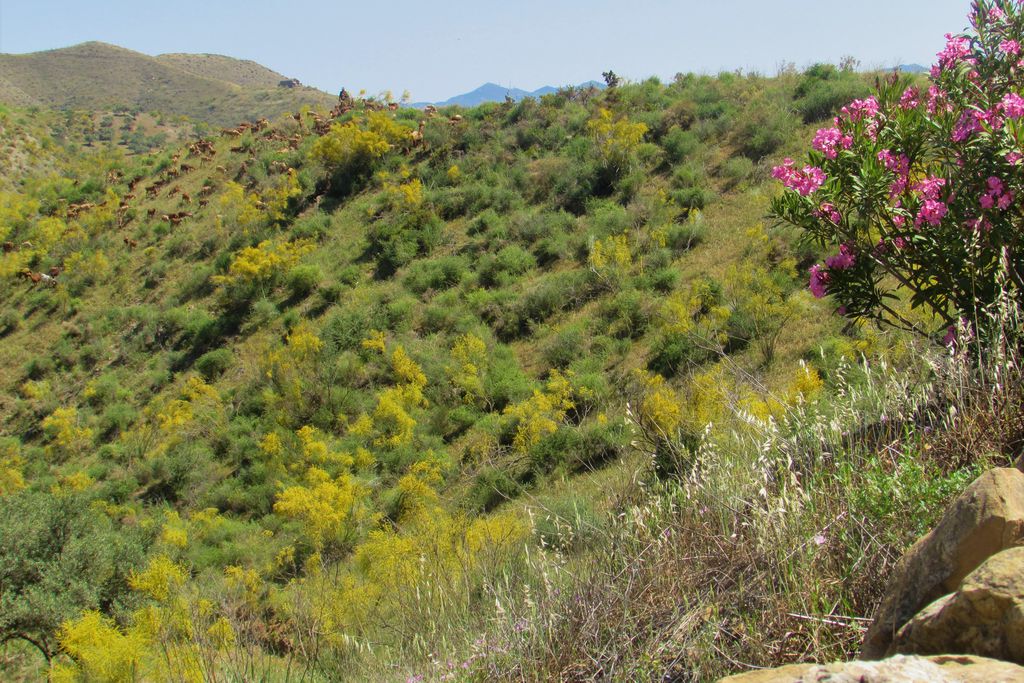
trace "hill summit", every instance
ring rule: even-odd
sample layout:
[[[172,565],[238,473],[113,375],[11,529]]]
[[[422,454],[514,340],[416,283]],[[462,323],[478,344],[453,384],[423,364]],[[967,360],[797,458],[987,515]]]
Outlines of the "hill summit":
[[[103,42],[87,42],[75,46],[21,55],[0,54],[0,102],[18,106],[38,105],[52,108],[101,110],[125,107],[146,111],[156,110],[173,115],[183,115],[215,125],[231,125],[241,120],[276,115],[306,106],[328,105],[332,100],[331,95],[310,87],[284,88],[277,86],[286,77],[254,62],[218,55],[169,54],[153,57]]]

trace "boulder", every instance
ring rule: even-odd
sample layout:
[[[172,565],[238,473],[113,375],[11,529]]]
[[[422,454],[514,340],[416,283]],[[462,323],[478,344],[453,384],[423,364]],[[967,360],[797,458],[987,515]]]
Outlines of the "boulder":
[[[993,555],[1007,548],[1024,545],[1024,473],[1015,468],[995,468],[979,476],[948,509],[934,529],[916,542],[897,564],[884,597],[865,636],[861,654],[862,659],[877,659],[885,656],[897,631],[921,609],[943,596],[955,591],[966,576]]]
[[[799,664],[741,674],[720,679],[719,683],[1007,683],[1024,681],[1024,667],[988,658],[968,655],[941,655],[926,657],[898,655],[881,661],[858,661],[823,665],[815,664]]]
[[[933,654],[951,652],[979,655],[1024,664],[1024,547],[1016,547],[996,554],[967,576],[957,591],[934,602],[916,615],[900,629],[889,649],[890,653]]]

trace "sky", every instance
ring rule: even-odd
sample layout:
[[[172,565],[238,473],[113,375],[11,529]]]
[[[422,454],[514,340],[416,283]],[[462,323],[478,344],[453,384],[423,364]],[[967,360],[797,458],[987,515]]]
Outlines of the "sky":
[[[867,69],[906,63],[929,65],[944,43],[944,34],[965,28],[969,0],[719,0],[431,0],[366,0],[362,2],[310,0],[0,0],[0,53],[25,53],[98,40],[152,55],[169,52],[213,53],[251,60],[334,94],[343,86],[353,92],[409,91],[415,101],[438,101],[473,89],[486,82],[532,90],[545,85],[559,86],[599,79],[608,68],[623,78],[640,81],[653,75],[668,81],[678,72],[715,73],[740,69],[773,76],[787,62],[800,68],[853,55]]]

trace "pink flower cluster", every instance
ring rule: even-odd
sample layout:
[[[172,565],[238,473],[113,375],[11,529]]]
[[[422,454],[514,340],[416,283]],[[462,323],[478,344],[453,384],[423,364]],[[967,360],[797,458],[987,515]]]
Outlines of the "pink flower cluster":
[[[781,166],[773,167],[772,176],[782,182],[785,187],[796,191],[803,196],[807,196],[813,193],[823,185],[827,176],[820,168],[813,166],[804,166],[802,170],[798,170],[793,167],[794,163],[792,159],[787,158]]]
[[[972,64],[976,61],[970,56],[971,52],[969,39],[964,36],[955,36],[952,34],[946,34],[946,38],[947,42],[945,48],[937,54],[938,60],[937,64],[932,67],[931,72],[931,76],[936,79],[943,72],[951,69],[961,62]]]
[[[837,225],[842,221],[842,215],[833,204],[825,202],[814,213],[815,216],[821,218],[826,218]]]
[[[935,85],[930,85],[928,91],[928,100],[927,109],[930,114],[934,114],[941,110],[948,112],[952,111],[952,106],[948,100],[948,94],[941,88]]]
[[[908,87],[901,96],[899,107],[905,110],[909,110],[917,108],[919,103],[920,90],[916,87]]]
[[[847,106],[841,109],[841,113],[847,116],[852,121],[857,121],[863,118],[869,120],[873,119],[877,116],[879,109],[879,105],[877,99],[873,96],[863,99],[856,99]]]
[[[938,226],[948,212],[948,207],[939,197],[939,192],[946,183],[945,179],[933,177],[928,177],[914,185],[913,189],[920,193],[923,201],[915,221],[915,226],[919,227],[926,223],[931,226]]]
[[[827,287],[830,280],[829,272],[820,264],[815,264],[810,270],[809,289],[815,298],[823,298],[827,293]]]
[[[981,112],[971,111],[964,111],[954,128],[950,138],[955,142],[962,142],[968,139],[974,134],[984,129],[977,115]]]
[[[1017,94],[1011,92],[1004,96],[999,106],[1003,113],[1010,119],[1018,119],[1024,116],[1024,98]]]
[[[905,190],[909,181],[909,173],[910,159],[904,154],[894,155],[889,149],[883,149],[877,155],[878,160],[883,163],[886,169],[896,174],[897,178],[890,186],[890,198],[894,198],[903,193]]]
[[[844,243],[840,246],[840,250],[839,254],[828,257],[825,262],[826,267],[830,270],[845,270],[851,268],[855,263],[855,256],[850,246]]]
[[[999,45],[999,50],[1005,54],[1015,56],[1019,54],[1021,50],[1021,47],[1018,41],[1009,39],[1007,40],[1003,40]]]
[[[935,200],[939,199],[939,193],[946,184],[946,179],[930,176],[914,185],[913,189],[920,193],[923,198],[931,200]]]
[[[936,200],[925,200],[922,204],[914,224],[919,227],[925,223],[933,227],[939,225],[948,212],[948,207],[944,202]]]
[[[839,148],[846,149],[850,149],[853,143],[853,137],[849,135],[845,135],[837,128],[827,128],[819,129],[812,143],[814,148],[822,153],[829,159],[835,159],[838,155]]]
[[[997,177],[993,176],[988,178],[987,183],[987,192],[981,196],[979,202],[982,208],[987,210],[995,207],[1001,210],[1006,210],[1012,204],[1015,194],[1011,191],[1007,191],[1002,180]]]

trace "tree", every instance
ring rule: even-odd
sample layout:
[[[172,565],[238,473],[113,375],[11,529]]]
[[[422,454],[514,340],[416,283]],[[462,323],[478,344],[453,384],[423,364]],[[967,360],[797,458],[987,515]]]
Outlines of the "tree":
[[[950,36],[930,75],[930,86],[924,91],[897,73],[878,81],[873,95],[848,104],[830,127],[817,130],[807,164],[800,166],[788,159],[772,172],[788,189],[771,204],[774,215],[803,229],[809,239],[839,251],[810,270],[810,289],[817,297],[833,296],[840,314],[853,318],[867,318],[928,335],[931,324],[911,319],[896,301],[902,293],[949,331],[961,319],[974,325],[1004,292],[1017,293],[1024,284],[1021,195],[1024,185],[1021,172],[1024,105],[1021,88],[1024,16],[1018,3],[1002,0],[978,0],[970,16],[973,32]]]
[[[136,534],[117,528],[108,517],[90,508],[84,494],[57,494],[23,491],[0,498],[0,642],[19,639],[32,643],[48,660],[56,653],[55,635],[61,624],[87,610],[108,610],[122,603],[128,596],[128,580],[132,567],[141,563],[143,549]]]

